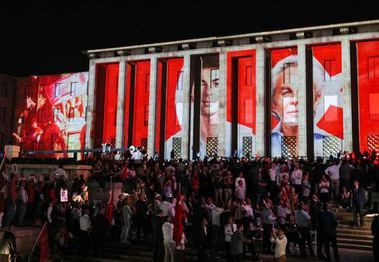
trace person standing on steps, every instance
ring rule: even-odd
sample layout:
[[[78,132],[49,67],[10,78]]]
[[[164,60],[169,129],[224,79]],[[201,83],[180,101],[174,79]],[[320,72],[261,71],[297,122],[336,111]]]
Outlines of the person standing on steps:
[[[323,212],[320,213],[319,226],[319,231],[324,245],[326,256],[327,261],[330,261],[330,244],[332,245],[334,256],[334,261],[338,262],[339,260],[339,256],[337,244],[337,235],[336,231],[337,225],[337,220],[334,214],[329,210],[329,206],[328,203],[323,203]]]
[[[365,200],[365,190],[359,186],[359,183],[356,179],[353,184],[352,199],[352,208],[354,220],[354,225],[357,226],[358,226],[358,222],[357,218],[359,212],[360,220],[360,226],[363,226],[364,224],[363,211],[363,207],[366,201]]]

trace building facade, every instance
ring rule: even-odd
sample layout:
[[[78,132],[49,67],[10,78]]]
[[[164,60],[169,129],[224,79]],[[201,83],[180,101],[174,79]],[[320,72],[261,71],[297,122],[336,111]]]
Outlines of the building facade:
[[[215,154],[222,156],[270,155],[276,157],[306,156],[310,157],[335,155],[340,151],[379,150],[379,21],[364,22],[305,28],[214,38],[198,39],[165,43],[87,51],[90,58],[86,143],[87,148],[99,147],[102,142],[115,143],[119,149],[134,145],[146,145],[150,156],[156,151],[168,158],[172,150],[176,156],[191,158],[198,154],[202,156]]]
[[[16,89],[17,83],[17,79],[8,75],[0,74],[0,148],[3,149],[5,145],[10,144],[12,141],[11,133],[13,128],[12,124],[14,105],[13,100],[14,102],[14,93]]]
[[[379,150],[379,20],[372,21],[303,28],[221,37],[208,38],[87,51],[89,58],[89,71],[75,74],[22,79],[18,81],[18,91],[24,93],[17,95],[14,125],[24,150],[100,149],[103,143],[110,143],[121,149],[133,145],[146,147],[150,157],[156,151],[168,159],[173,152],[176,157],[192,158],[197,155],[242,156],[266,155],[276,157],[311,157],[336,155],[340,151],[356,151]],[[28,108],[32,108],[34,117],[27,117]],[[28,90],[34,90],[35,94],[27,95]]]

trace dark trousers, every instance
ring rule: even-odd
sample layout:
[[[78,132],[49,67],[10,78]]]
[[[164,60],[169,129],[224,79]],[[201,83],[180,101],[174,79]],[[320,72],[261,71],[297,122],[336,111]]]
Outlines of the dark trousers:
[[[332,246],[335,260],[333,261],[339,261],[338,246],[337,248],[336,235],[334,234],[332,235],[325,235],[323,236],[324,242],[325,251],[328,262],[330,259],[330,243]]]
[[[217,255],[217,251],[221,249],[222,249],[222,240],[223,236],[222,227],[220,226],[212,225],[211,244],[212,255]]]
[[[308,227],[299,227],[300,239],[300,254],[303,256],[307,255],[306,254],[305,245],[307,244],[309,251],[309,252],[312,256],[314,255],[314,251],[313,251],[311,238],[310,233],[310,228]]]
[[[153,260],[154,262],[158,262],[162,261],[164,253],[163,240],[164,239],[153,239]]]
[[[143,231],[144,236],[144,240],[145,242],[148,241],[148,226],[147,219],[144,217],[136,217],[135,223],[136,227],[136,239],[139,241],[141,238],[141,231]]]
[[[360,220],[360,225],[363,225],[364,224],[363,215],[363,206],[358,204],[353,204],[352,211],[353,211],[354,223],[357,227],[358,225],[358,223],[357,216],[359,212]]]
[[[317,232],[317,255],[319,258],[319,259],[323,257],[323,252],[322,254],[323,250],[322,249],[324,245],[324,239],[322,234],[318,231]]]
[[[271,252],[271,243],[270,241],[272,229],[273,225],[271,224],[263,224],[263,252]]]
[[[90,232],[81,230],[80,233],[80,245],[81,247],[79,252],[86,257],[89,244],[89,233]]]
[[[224,242],[225,244],[225,252],[226,260],[227,262],[231,262],[232,261],[231,258],[230,247],[231,249],[231,243],[226,241]]]

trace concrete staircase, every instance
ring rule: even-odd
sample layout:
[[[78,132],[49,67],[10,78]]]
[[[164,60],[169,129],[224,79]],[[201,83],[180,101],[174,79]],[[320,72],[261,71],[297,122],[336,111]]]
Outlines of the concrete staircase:
[[[87,252],[87,256],[81,256],[81,252],[77,248],[71,249],[67,252],[64,252],[63,261],[78,261],[82,262],[91,261],[105,261],[113,262],[130,261],[143,262],[147,261],[151,262],[153,259],[153,254],[152,249],[146,246],[142,245],[132,244],[134,245],[126,245],[116,242],[110,242],[108,241],[101,246],[96,254],[93,246],[90,246]],[[186,255],[186,261],[198,261],[197,254],[194,250],[187,250]]]
[[[374,217],[365,215],[364,220],[364,226],[360,227],[353,226],[353,216],[352,212],[344,211],[340,211],[336,213],[338,219],[337,236],[337,243],[339,248],[343,248],[359,250],[372,250],[372,245],[373,237],[371,233],[371,223]]]

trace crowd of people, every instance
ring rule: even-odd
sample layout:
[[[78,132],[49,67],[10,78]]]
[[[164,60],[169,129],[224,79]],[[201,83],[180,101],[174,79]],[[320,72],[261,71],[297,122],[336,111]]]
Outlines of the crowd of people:
[[[105,241],[118,241],[125,245],[146,245],[154,251],[154,261],[184,261],[188,250],[196,250],[200,262],[211,258],[225,257],[227,261],[240,261],[248,255],[255,259],[262,253],[272,254],[277,261],[285,261],[287,255],[302,256],[316,256],[320,259],[330,259],[330,246],[332,247],[335,261],[339,261],[336,239],[337,218],[331,210],[330,204],[354,212],[354,221],[357,226],[364,225],[363,206],[373,209],[367,192],[379,190],[379,163],[375,153],[362,155],[342,154],[337,158],[310,160],[301,159],[239,158],[210,158],[190,160],[174,159],[163,161],[156,158],[147,159],[141,151],[137,159],[126,155],[124,160],[93,158],[92,175],[86,179],[82,176],[70,179],[61,165],[48,177],[33,175],[27,178],[14,173],[1,175],[0,214],[2,227],[27,225],[47,220],[51,245],[57,254],[73,245],[75,238],[80,242],[80,255],[85,255],[91,244],[96,255]],[[92,194],[110,194],[109,201],[91,198]],[[117,183],[123,190],[115,195],[113,188]],[[96,184],[96,192],[88,192]]]

